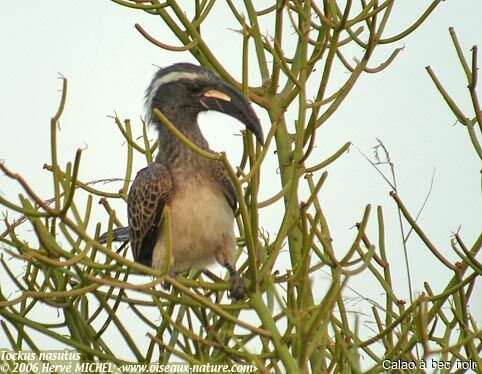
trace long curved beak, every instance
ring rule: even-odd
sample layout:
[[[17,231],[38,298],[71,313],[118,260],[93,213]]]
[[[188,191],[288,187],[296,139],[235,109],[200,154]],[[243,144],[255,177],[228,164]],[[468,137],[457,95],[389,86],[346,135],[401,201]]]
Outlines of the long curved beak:
[[[260,144],[264,146],[264,137],[260,122],[251,105],[239,90],[223,82],[221,82],[216,88],[212,88],[205,91],[201,94],[200,99],[201,104],[208,110],[214,110],[231,116],[237,119],[243,123],[249,131],[253,133]]]

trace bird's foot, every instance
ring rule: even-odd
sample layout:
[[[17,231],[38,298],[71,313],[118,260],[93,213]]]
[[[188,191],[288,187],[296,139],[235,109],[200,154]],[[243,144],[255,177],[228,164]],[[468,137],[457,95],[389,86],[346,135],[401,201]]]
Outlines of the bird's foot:
[[[170,291],[171,289],[171,284],[169,282],[165,281],[164,280],[161,284],[161,287],[166,291]]]
[[[164,290],[169,291],[171,290],[171,284],[167,281],[166,280],[162,282],[161,285]],[[181,272],[177,271],[170,270],[168,273],[169,276],[173,278],[176,278],[179,274]]]
[[[235,271],[230,274],[230,292],[229,297],[234,300],[237,301],[241,300],[244,296],[245,293],[244,282],[242,278],[237,271]]]

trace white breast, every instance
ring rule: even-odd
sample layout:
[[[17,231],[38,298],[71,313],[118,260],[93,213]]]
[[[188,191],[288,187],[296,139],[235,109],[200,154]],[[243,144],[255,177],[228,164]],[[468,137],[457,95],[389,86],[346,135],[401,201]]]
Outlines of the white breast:
[[[235,240],[233,228],[233,212],[221,190],[218,185],[203,183],[198,179],[194,179],[189,183],[185,183],[174,191],[169,203],[171,210],[171,232],[172,236],[171,245],[171,264],[170,268],[172,272],[185,270],[191,268],[203,268],[215,260],[215,255],[226,243],[231,247],[229,251],[234,251],[234,244]],[[153,267],[161,270],[165,256],[164,231],[162,227],[160,236],[156,244],[153,255]]]

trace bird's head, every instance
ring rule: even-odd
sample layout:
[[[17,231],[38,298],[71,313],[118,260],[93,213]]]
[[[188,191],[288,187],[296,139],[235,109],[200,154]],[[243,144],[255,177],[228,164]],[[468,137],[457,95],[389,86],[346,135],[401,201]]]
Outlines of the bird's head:
[[[263,144],[264,140],[262,129],[259,120],[250,104],[240,91],[222,80],[212,72],[200,66],[187,63],[178,63],[168,67],[159,69],[146,92],[147,122],[158,122],[153,113],[153,109],[157,108],[162,112],[177,126],[184,126],[195,125],[197,116],[200,112],[214,110],[231,116],[242,122],[256,137],[259,143]]]

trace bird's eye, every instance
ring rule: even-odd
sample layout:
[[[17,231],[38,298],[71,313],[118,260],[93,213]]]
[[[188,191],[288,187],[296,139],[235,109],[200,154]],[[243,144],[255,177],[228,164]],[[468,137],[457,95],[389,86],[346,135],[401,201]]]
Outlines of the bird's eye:
[[[202,92],[203,88],[204,87],[200,84],[194,84],[191,86],[191,90],[194,94],[198,94]]]

